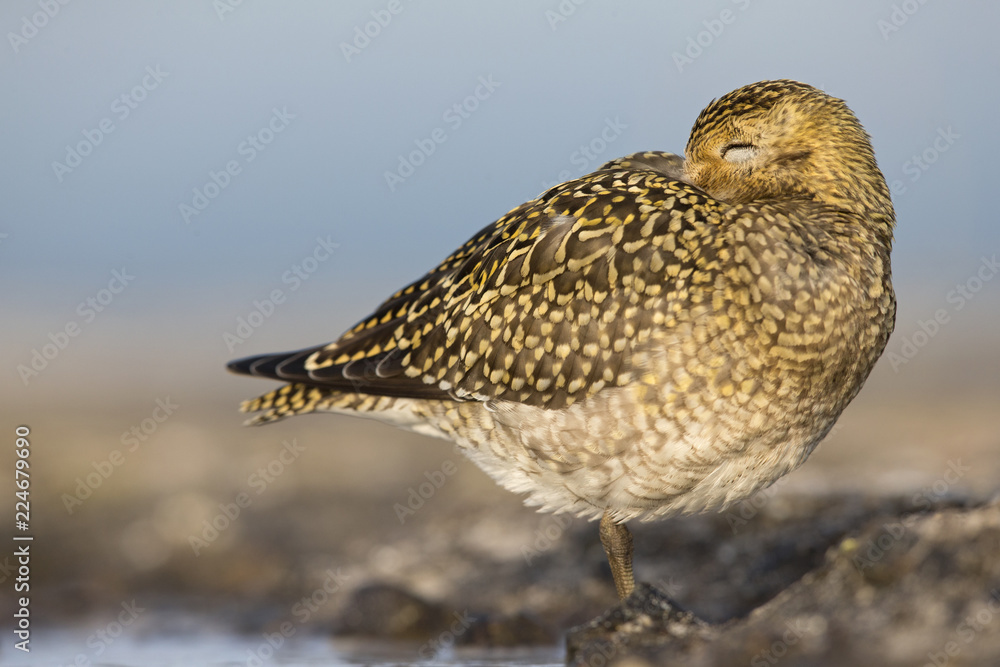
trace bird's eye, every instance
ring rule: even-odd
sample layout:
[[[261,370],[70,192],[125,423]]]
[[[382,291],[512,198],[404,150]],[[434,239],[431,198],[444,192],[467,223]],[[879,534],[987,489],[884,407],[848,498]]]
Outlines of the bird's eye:
[[[757,147],[747,143],[732,143],[722,148],[721,153],[721,157],[729,162],[738,163],[746,162],[756,157],[758,151]]]

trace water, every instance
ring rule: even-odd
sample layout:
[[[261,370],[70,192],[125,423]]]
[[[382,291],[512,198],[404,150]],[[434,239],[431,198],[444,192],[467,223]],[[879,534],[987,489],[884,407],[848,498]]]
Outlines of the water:
[[[283,640],[279,647],[273,648],[259,635],[206,635],[134,638],[123,636],[108,643],[81,632],[67,631],[32,632],[30,654],[15,649],[10,630],[6,630],[0,648],[0,663],[6,667],[240,667],[318,667],[400,667],[414,665],[422,667],[496,667],[505,666],[544,667],[564,665],[562,651],[554,647],[539,649],[498,649],[464,648],[450,649],[430,658],[417,644],[384,645],[377,642],[351,642],[318,638],[295,638]]]

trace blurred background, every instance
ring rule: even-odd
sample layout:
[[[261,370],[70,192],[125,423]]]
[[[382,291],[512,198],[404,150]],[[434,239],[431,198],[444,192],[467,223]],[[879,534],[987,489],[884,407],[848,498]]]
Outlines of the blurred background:
[[[880,166],[892,188],[898,219],[893,265],[899,308],[895,332],[878,367],[829,440],[774,493],[989,494],[1000,475],[999,228],[993,199],[996,174],[1000,7],[990,3],[847,2],[818,4],[741,0],[694,3],[505,2],[143,2],[9,0],[0,6],[0,149],[4,204],[0,209],[0,301],[2,308],[0,462],[13,469],[16,426],[30,427],[32,580],[37,622],[106,624],[133,597],[157,606],[272,604],[283,610],[338,569],[356,586],[373,573],[387,580],[405,577],[416,592],[434,599],[460,574],[421,555],[429,542],[473,544],[492,558],[519,561],[546,522],[463,460],[448,444],[343,416],[309,416],[254,430],[242,427],[236,405],[275,384],[226,374],[226,361],[251,354],[300,348],[334,339],[392,291],[423,273],[478,229],[552,184],[592,171],[606,160],[638,150],[683,151],[690,126],[707,102],[741,85],[771,77],[803,80],[847,101],[871,135]],[[480,531],[433,532],[457,513],[481,511]],[[12,569],[0,554],[4,605],[12,603]],[[13,527],[14,502],[9,492],[0,512]],[[502,530],[487,523],[491,514],[514,517]],[[614,599],[604,588],[590,596],[602,605]]]

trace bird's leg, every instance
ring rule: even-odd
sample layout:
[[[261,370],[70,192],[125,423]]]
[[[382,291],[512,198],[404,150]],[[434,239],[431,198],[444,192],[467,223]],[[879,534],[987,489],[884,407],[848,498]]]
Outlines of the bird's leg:
[[[615,522],[609,513],[605,512],[600,522],[600,539],[608,558],[616,588],[620,599],[625,599],[631,594],[634,588],[634,578],[632,566],[633,548],[633,540],[630,532],[624,524]]]

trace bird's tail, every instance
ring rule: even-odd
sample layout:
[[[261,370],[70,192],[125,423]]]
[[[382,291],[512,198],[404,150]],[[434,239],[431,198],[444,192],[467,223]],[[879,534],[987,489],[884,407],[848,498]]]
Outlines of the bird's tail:
[[[310,413],[318,409],[334,392],[322,388],[299,383],[290,383],[253,399],[245,401],[240,406],[241,412],[260,413],[247,420],[246,425],[259,425],[276,421],[295,415]]]

